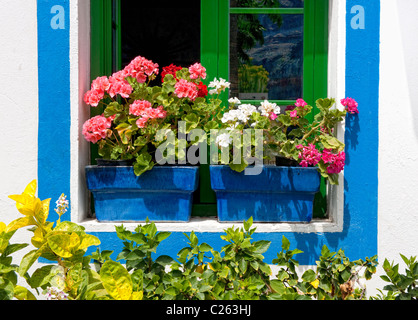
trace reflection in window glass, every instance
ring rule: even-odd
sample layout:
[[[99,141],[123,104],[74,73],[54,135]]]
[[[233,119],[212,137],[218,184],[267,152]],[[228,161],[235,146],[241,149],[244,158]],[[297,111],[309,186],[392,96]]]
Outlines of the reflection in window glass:
[[[281,8],[303,8],[304,6],[304,0],[231,0],[231,7],[251,7],[256,8],[260,7]]]
[[[303,15],[280,15],[232,14],[230,21],[230,79],[231,84],[230,95],[237,96],[241,99],[260,100],[293,100],[302,97],[303,57]]]

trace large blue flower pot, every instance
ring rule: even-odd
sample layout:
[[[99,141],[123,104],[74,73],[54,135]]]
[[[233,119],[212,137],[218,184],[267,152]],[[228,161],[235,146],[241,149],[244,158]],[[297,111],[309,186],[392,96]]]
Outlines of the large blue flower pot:
[[[101,222],[139,222],[148,219],[155,222],[186,222],[190,220],[192,205],[193,192],[198,188],[198,167],[188,166],[157,166],[138,177],[134,174],[133,166],[86,166],[86,173],[87,188],[93,195],[96,219]]]
[[[320,175],[316,168],[290,167],[283,167],[267,165],[263,166],[262,171],[259,175],[245,175],[244,172],[239,173],[231,170],[229,166],[217,165],[211,165],[210,169],[211,185],[216,194],[217,200],[218,218],[219,222],[241,222],[253,216],[254,222],[310,222],[312,218],[313,204],[314,198],[320,187]]]

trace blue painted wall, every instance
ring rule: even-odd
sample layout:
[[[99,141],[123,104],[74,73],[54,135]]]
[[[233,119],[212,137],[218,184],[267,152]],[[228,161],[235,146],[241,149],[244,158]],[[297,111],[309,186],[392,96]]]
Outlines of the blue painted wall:
[[[39,93],[39,117],[38,140],[38,194],[41,199],[52,198],[51,203],[57,200],[62,193],[70,197],[70,127],[71,123],[70,110],[70,79],[69,34],[70,25],[69,20],[69,0],[37,0],[38,31],[38,71]],[[68,211],[62,219],[71,219]],[[61,6],[59,11],[52,10],[55,5]]]
[[[290,240],[292,248],[296,247],[305,252],[296,257],[301,264],[312,265],[317,259],[324,244],[334,251],[342,248],[350,259],[363,258],[377,254],[377,243],[378,131],[380,4],[380,0],[347,0],[346,69],[346,96],[355,98],[359,103],[360,115],[348,117],[346,127],[346,143],[347,163],[345,169],[344,231],[339,233],[308,234],[298,233],[254,233],[254,240],[269,240],[273,243],[265,255],[267,263],[271,261],[281,249],[281,241],[283,234]],[[56,4],[62,5],[68,18],[68,1],[38,0],[39,66],[39,194],[42,199],[49,197],[56,200],[62,192],[70,196],[70,119],[69,56],[69,26],[67,22],[65,29],[55,30],[51,28],[50,21],[53,16],[50,12],[52,6]],[[187,238],[179,231],[171,235],[163,244],[157,253],[175,257],[178,251],[187,245]],[[94,234],[102,240],[101,250],[121,251],[122,243],[114,232]],[[201,242],[208,243],[218,250],[227,243],[220,239],[221,233],[201,233],[197,235]],[[351,23],[358,13],[350,13],[353,6],[361,6],[364,10],[365,23],[364,28],[353,28]],[[69,213],[65,218],[69,219]]]

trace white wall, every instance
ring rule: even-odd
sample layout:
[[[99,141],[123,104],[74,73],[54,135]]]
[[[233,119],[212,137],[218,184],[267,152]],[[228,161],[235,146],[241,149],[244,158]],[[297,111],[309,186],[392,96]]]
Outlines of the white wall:
[[[401,262],[399,253],[409,256],[418,254],[418,124],[418,77],[418,45],[416,38],[418,31],[418,0],[381,0],[381,67],[379,115],[379,177],[378,250],[380,262],[385,258]],[[13,202],[7,196],[12,193],[20,193],[30,180],[37,178],[38,85],[37,72],[37,43],[36,0],[0,0],[0,26],[1,34],[0,67],[0,151],[0,221],[9,222],[19,216]],[[77,100],[78,92],[88,85],[82,82],[74,84],[78,73],[72,70],[72,101]],[[371,282],[367,282],[370,294],[376,294],[376,288],[381,288],[384,284],[378,277],[383,271],[379,268],[379,272]],[[75,38],[71,39],[72,56],[74,60],[74,51],[81,50],[85,56],[84,48],[79,48]],[[77,6],[71,1],[72,19],[78,20],[76,16]],[[79,70],[86,70],[81,61],[72,61],[78,65]],[[16,242],[29,241],[29,236],[27,239],[13,238]],[[73,116],[83,118],[76,111]],[[72,149],[77,148],[77,143],[72,145]]]
[[[0,0],[0,21],[1,39],[0,62],[0,167],[0,221],[9,222],[20,215],[15,208],[15,203],[7,196],[12,193],[20,193],[30,181],[37,178],[37,162],[38,96],[37,49],[37,21],[36,0]]]
[[[398,258],[400,252],[406,255],[418,255],[418,167],[417,162],[418,156],[418,43],[415,38],[418,33],[418,22],[416,18],[418,11],[418,2],[414,0],[381,0],[381,69],[380,92],[379,124],[380,128],[379,155],[379,255],[392,259]]]
[[[416,18],[418,11],[418,0],[381,0],[381,32],[380,90],[379,113],[379,177],[378,230],[378,253],[381,264],[377,274],[383,274],[381,266],[385,258],[400,264],[402,271],[404,265],[399,255],[401,253],[408,257],[418,255],[418,156],[418,54],[418,45],[416,38],[418,31],[418,22]],[[376,287],[381,288],[386,284],[376,275],[373,280],[368,286],[370,294],[374,294]]]

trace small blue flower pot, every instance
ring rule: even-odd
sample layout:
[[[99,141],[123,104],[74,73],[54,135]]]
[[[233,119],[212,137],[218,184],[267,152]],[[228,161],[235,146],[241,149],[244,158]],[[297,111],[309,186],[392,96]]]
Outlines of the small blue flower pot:
[[[316,168],[291,167],[264,165],[259,175],[247,175],[233,171],[229,166],[219,165],[211,165],[210,169],[211,185],[216,194],[217,200],[218,218],[219,222],[241,222],[253,216],[253,222],[310,222],[312,218],[314,196],[320,190],[320,174]]]
[[[101,222],[141,222],[147,219],[154,222],[186,222],[190,220],[192,208],[193,194],[198,185],[198,167],[188,166],[157,166],[138,177],[134,174],[133,166],[86,166],[86,173],[87,188],[93,195],[96,219]]]

